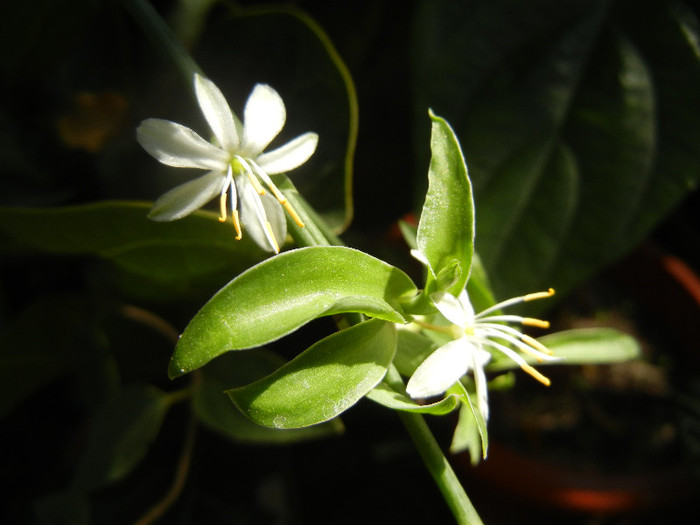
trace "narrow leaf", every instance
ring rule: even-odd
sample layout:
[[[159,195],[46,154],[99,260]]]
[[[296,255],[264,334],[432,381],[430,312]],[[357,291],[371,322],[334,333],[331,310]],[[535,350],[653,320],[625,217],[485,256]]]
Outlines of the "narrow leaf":
[[[396,331],[393,324],[377,320],[370,320],[334,334],[320,341],[272,374],[252,384],[227,391],[236,406],[253,421],[264,426],[284,429],[305,427],[327,421],[337,416],[355,404],[382,380],[394,355],[396,344]]]
[[[469,275],[474,242],[474,210],[471,185],[459,142],[452,129],[446,121],[430,112],[432,124],[431,147],[432,154],[428,176],[429,180],[429,187],[423,207],[417,233],[417,243],[420,250],[427,259],[435,277],[447,266],[457,263],[461,271],[446,289],[454,294],[458,294],[464,287]],[[430,288],[431,276],[430,274],[426,288]]]
[[[521,355],[527,362],[536,366],[563,364],[569,365],[576,364],[601,364],[631,360],[639,357],[641,349],[638,342],[632,336],[611,328],[587,328],[562,331],[538,338],[540,342],[550,349],[558,360],[552,361],[539,362],[531,356]],[[508,358],[501,360],[495,360],[486,367],[490,371],[499,371],[515,368],[519,366]]]
[[[408,396],[405,391],[401,392],[382,382],[369,392],[366,397],[371,400],[390,409],[435,415],[444,415],[454,410],[459,403],[459,396],[455,394],[451,394],[436,402],[423,405],[417,403]]]

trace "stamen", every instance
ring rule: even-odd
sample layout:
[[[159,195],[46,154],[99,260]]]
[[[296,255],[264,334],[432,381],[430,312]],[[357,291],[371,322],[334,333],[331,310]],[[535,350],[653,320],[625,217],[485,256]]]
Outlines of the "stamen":
[[[525,364],[520,367],[527,373],[540,382],[546,386],[551,386],[551,381],[547,377],[543,375],[530,365]]]
[[[555,293],[554,288],[550,288],[546,291],[542,292],[537,292],[525,295],[522,300],[525,302],[547,298],[552,297]]]
[[[254,188],[256,192],[260,195],[264,195],[266,192],[254,173],[249,163],[242,157],[236,156],[236,160],[240,163]]]
[[[455,325],[443,326],[425,322],[421,320],[414,318],[412,322],[417,325],[421,327],[429,330],[438,332],[446,334],[456,338],[461,336],[461,329]]]
[[[233,220],[233,224],[236,231],[236,235],[235,239],[237,240],[241,240],[242,238],[242,231],[240,222],[239,213],[237,209],[233,209],[235,210],[232,210]]]
[[[531,326],[544,329],[548,329],[550,327],[550,323],[548,321],[539,319],[526,317],[521,319],[521,324],[525,326]]]
[[[265,190],[257,179],[257,177],[250,170],[246,170],[246,174],[248,177],[256,192],[260,195],[264,195],[266,192]]]
[[[527,335],[523,334],[521,336],[522,341],[529,345],[536,350],[543,353],[547,355],[553,355],[553,352],[533,338]]]
[[[288,201],[285,198],[284,202],[280,201],[280,204],[282,204],[295,222],[300,228],[305,227],[304,223],[296,212]]]
[[[269,221],[266,221],[265,226],[266,227],[268,240],[270,241],[273,246],[275,253],[279,253],[280,250],[272,229],[272,227]]]
[[[221,222],[225,222],[227,218],[226,204],[227,196],[227,189],[226,191],[227,186],[225,186],[221,193],[220,198],[220,217],[217,219]]]
[[[260,176],[270,189],[275,197],[281,205],[283,205],[297,225],[301,228],[305,226],[303,222],[286,198],[276,186],[268,174],[253,161],[251,163],[257,175]]]

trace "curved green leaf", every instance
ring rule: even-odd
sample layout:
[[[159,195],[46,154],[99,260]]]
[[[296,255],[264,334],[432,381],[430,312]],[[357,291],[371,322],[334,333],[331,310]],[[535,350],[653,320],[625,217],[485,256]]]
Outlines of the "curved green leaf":
[[[396,330],[394,324],[376,320],[370,320],[334,334],[318,342],[272,374],[252,384],[227,391],[235,405],[253,421],[264,426],[285,429],[306,427],[330,420],[355,404],[382,380],[394,355],[396,344]]]
[[[447,290],[456,295],[464,288],[469,276],[474,243],[474,210],[471,187],[466,166],[459,142],[452,129],[445,120],[435,115],[430,111],[430,117],[432,122],[431,147],[432,154],[428,176],[429,184],[417,231],[417,246],[429,262],[430,268],[426,289],[430,290],[432,281],[438,277],[442,271],[450,266],[458,266],[458,272],[451,271],[455,278],[449,283],[443,283]]]
[[[311,247],[286,252],[265,261],[243,273],[218,292],[192,319],[179,340],[170,364],[169,373],[172,378],[200,367],[226,351],[256,347],[278,339],[317,317],[349,312],[356,312],[398,323],[406,322],[400,300],[416,293],[415,285],[403,272],[365,253],[345,247]]]
[[[236,408],[224,391],[235,386],[246,384],[259,379],[272,372],[284,364],[284,360],[269,351],[260,350],[255,352],[241,352],[229,353],[203,369],[202,379],[194,393],[192,404],[195,414],[208,427],[236,441],[272,444],[291,443],[341,433],[344,427],[339,417],[322,424],[306,428],[281,430],[269,428],[255,424]]]
[[[436,402],[424,405],[418,404],[403,392],[396,390],[386,383],[382,382],[369,392],[367,393],[366,397],[371,400],[390,409],[435,415],[444,415],[454,410],[459,403],[459,396],[455,394],[451,394]]]

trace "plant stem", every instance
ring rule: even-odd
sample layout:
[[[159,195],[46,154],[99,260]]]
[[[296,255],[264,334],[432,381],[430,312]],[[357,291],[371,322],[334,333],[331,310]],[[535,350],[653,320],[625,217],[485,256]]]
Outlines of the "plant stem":
[[[182,45],[169,27],[153,7],[148,0],[121,0],[124,6],[140,26],[144,32],[154,43],[157,47],[165,51],[181,72],[187,85],[192,87],[192,80],[195,73],[203,74],[203,72]]]
[[[453,470],[443,453],[425,421],[421,415],[404,411],[397,411],[425,464],[442,494],[445,501],[459,524],[482,524],[481,520]]]

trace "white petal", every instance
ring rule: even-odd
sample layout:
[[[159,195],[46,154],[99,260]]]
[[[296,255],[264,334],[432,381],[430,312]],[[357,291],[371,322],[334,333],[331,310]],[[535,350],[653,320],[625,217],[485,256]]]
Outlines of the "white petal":
[[[256,84],[248,99],[244,111],[244,134],[242,146],[243,156],[256,158],[279,133],[283,127],[286,119],[286,110],[280,95],[271,87],[264,84]]]
[[[477,395],[477,401],[481,414],[486,422],[488,420],[489,415],[488,394],[488,387],[485,372],[483,367],[491,359],[491,354],[483,350],[474,347],[474,352],[472,352],[472,362],[471,367],[474,371],[474,377]]]
[[[223,151],[205,140],[192,130],[184,126],[170,121],[157,119],[147,119],[137,128],[137,139],[141,146],[152,156],[162,163],[174,167],[196,168],[214,170],[224,170],[228,161],[228,155]]]
[[[182,218],[199,208],[220,194],[226,176],[219,171],[213,171],[198,178],[178,186],[161,196],[154,204],[149,214],[149,218],[156,221],[170,221]]]
[[[318,135],[312,132],[308,132],[272,151],[261,154],[257,157],[256,162],[266,173],[272,175],[290,171],[304,163],[312,156],[316,149],[318,141]]]
[[[243,229],[243,235],[250,235],[254,242],[267,251],[274,252],[275,248],[269,237],[269,233],[265,225],[269,220],[277,245],[283,244],[286,237],[286,220],[284,216],[284,210],[277,200],[268,193],[262,196],[258,195],[250,182],[245,177],[238,177],[237,181],[240,198],[240,212]]]
[[[430,295],[430,296],[437,308],[444,317],[454,324],[463,329],[467,327],[464,310],[460,301],[448,292],[436,292]]]
[[[470,325],[474,323],[475,313],[467,292],[466,289],[463,289],[458,298],[458,300],[462,306],[466,321],[466,323]]]
[[[417,368],[407,385],[407,393],[413,398],[427,397],[442,394],[462,376],[467,372],[472,362],[471,353],[472,345],[463,338],[451,341],[436,350]]]
[[[218,141],[221,148],[230,153],[236,152],[239,148],[239,138],[236,123],[232,112],[226,100],[221,92],[218,88],[212,81],[195,73],[195,90],[200,108],[211,129]]]

